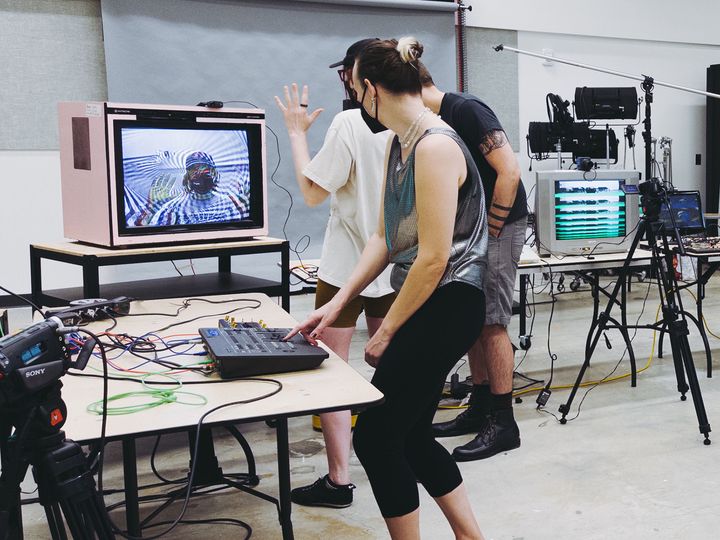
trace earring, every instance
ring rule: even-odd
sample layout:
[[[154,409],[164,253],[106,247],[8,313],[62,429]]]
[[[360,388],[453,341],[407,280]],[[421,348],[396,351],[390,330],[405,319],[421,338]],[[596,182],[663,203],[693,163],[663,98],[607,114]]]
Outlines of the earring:
[[[371,114],[374,114],[375,110],[375,97],[372,97],[371,100]]]

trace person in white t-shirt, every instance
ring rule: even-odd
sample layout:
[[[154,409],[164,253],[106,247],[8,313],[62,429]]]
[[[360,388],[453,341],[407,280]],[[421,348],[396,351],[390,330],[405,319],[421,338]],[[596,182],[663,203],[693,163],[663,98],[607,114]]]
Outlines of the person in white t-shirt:
[[[330,215],[325,234],[319,268],[315,307],[325,305],[348,280],[368,240],[377,227],[382,192],[385,154],[390,132],[373,133],[363,121],[352,84],[352,69],[357,56],[372,39],[357,41],[349,47],[343,60],[329,66],[337,69],[346,91],[345,110],[335,116],[327,132],[322,149],[311,159],[309,154],[306,133],[323,109],[308,112],[308,88],[304,85],[301,98],[296,84],[284,88],[284,102],[276,96],[275,100],[283,114],[290,139],[297,181],[307,205],[312,207],[321,203],[330,195]],[[351,411],[320,414],[330,472],[312,484],[291,490],[292,501],[300,505],[344,508],[352,503],[354,486],[349,479],[349,460],[351,445]],[[364,310],[370,337],[377,330],[395,298],[390,282],[388,270],[370,284],[354,302],[347,306],[332,326],[323,333],[323,341],[344,360],[348,361],[350,343],[359,314]]]

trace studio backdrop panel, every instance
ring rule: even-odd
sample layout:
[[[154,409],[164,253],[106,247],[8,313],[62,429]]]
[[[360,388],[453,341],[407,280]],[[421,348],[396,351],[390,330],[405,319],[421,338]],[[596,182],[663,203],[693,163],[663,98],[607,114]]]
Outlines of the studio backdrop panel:
[[[282,237],[286,234],[292,247],[306,235],[310,235],[310,247],[302,257],[317,257],[328,216],[327,208],[306,208],[296,185],[291,152],[283,119],[273,99],[275,95],[282,96],[284,85],[294,82],[309,85],[310,110],[321,106],[324,110],[310,130],[308,140],[312,156],[321,147],[325,133],[334,115],[341,110],[344,92],[336,69],[328,69],[329,64],[342,60],[348,45],[367,36],[384,38],[414,35],[426,46],[423,58],[441,89],[456,89],[455,16],[452,2],[349,1],[341,2],[194,0],[103,0],[102,11],[109,100],[119,102],[189,104],[212,100],[242,102],[226,104],[232,107],[256,106],[266,110],[268,125],[278,137],[268,132],[269,219],[271,236]],[[288,219],[290,201],[286,188],[295,201]]]
[[[104,100],[106,96],[105,68],[99,0],[0,0],[0,115],[0,150],[40,150],[57,149],[57,101]]]

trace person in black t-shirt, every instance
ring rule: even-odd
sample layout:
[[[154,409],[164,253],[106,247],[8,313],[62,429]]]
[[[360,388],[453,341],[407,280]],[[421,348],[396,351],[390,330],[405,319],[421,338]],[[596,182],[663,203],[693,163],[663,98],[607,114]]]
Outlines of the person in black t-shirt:
[[[426,67],[420,63],[419,70],[423,87],[422,96],[426,106],[436,113],[458,133],[469,149],[481,175],[487,204],[489,236],[488,245],[488,265],[485,277],[486,313],[485,325],[481,335],[468,353],[473,386],[467,410],[451,421],[433,424],[433,432],[436,437],[454,436],[471,433],[479,433],[471,442],[454,449],[453,456],[458,462],[483,459],[520,446],[519,429],[514,419],[512,407],[512,388],[514,365],[513,349],[507,330],[512,314],[512,304],[516,272],[525,239],[527,215],[527,201],[518,163],[500,122],[489,106],[475,96],[457,93],[444,93],[436,87]]]

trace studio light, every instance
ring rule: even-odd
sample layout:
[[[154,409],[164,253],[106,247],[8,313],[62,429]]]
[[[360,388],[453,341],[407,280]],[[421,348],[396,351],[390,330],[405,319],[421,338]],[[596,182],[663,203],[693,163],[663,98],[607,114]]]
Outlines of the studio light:
[[[638,99],[636,87],[577,87],[575,91],[575,114],[578,119],[604,119],[636,119],[638,111]]]

